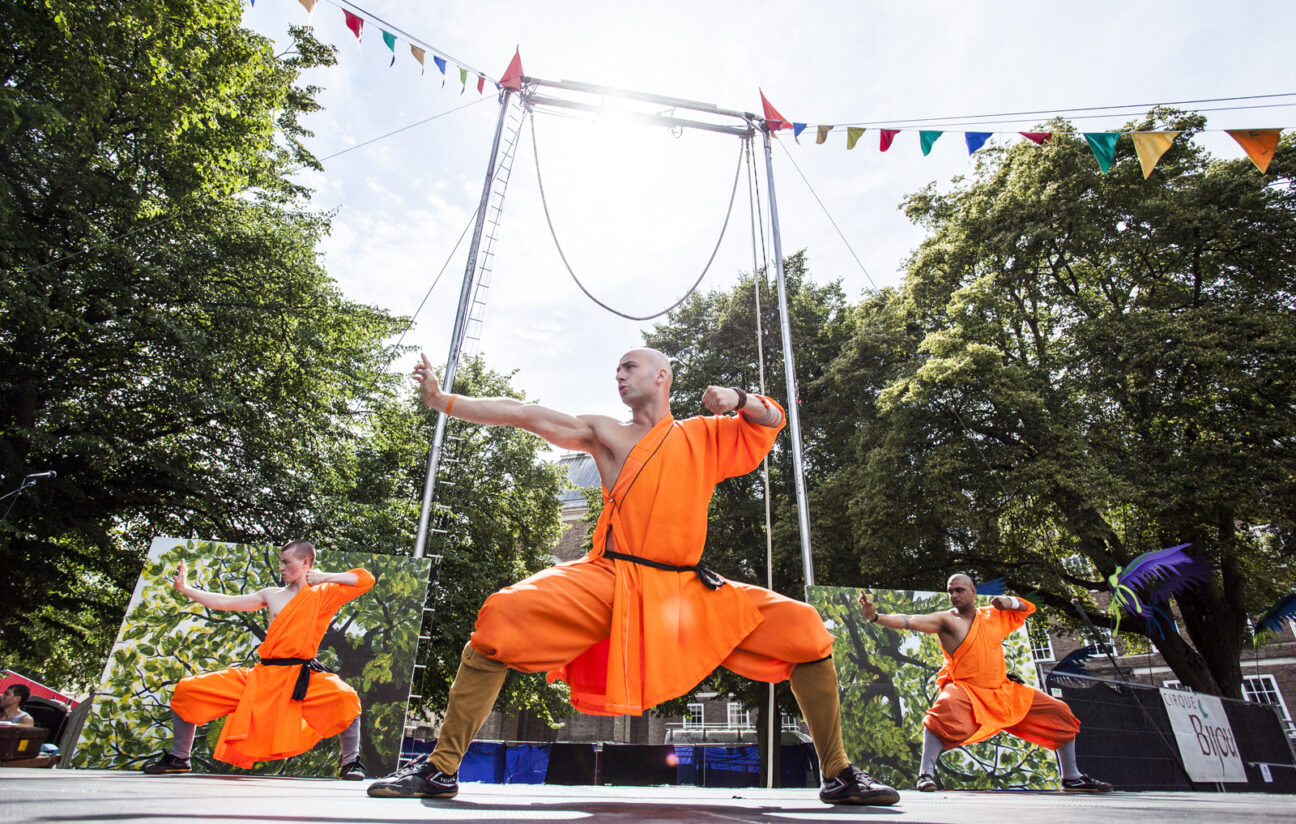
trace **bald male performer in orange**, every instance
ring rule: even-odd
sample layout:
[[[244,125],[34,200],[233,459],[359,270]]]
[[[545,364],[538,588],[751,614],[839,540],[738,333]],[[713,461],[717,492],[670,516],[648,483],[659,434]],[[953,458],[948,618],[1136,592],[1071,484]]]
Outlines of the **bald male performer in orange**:
[[[314,568],[315,548],[309,541],[292,541],[281,549],[279,573],[284,586],[263,588],[254,593],[234,596],[204,591],[188,584],[186,565],[181,561],[172,582],[175,591],[210,609],[225,611],[268,610],[269,622],[263,642],[258,647],[259,663],[252,668],[235,667],[178,681],[171,702],[173,717],[173,742],[170,750],[142,768],[148,774],[189,772],[192,744],[197,726],[229,714],[213,753],[215,758],[246,769],[258,762],[292,757],[310,749],[322,738],[340,735],[342,749],[340,778],[360,781],[366,777],[358,755],[361,705],[357,692],[315,660],[318,647],[338,608],[371,589],[376,579],[362,568],[331,574]]]
[[[666,356],[653,349],[635,349],[623,355],[616,367],[617,392],[632,414],[626,423],[601,415],[573,416],[506,398],[474,398],[443,393],[425,355],[413,371],[426,406],[473,423],[518,427],[563,448],[591,453],[601,476],[604,507],[594,532],[592,551],[584,558],[547,569],[489,597],[481,609],[451,690],[435,752],[369,787],[371,796],[450,798],[458,793],[457,771],[470,742],[489,715],[509,667],[524,672],[543,672],[570,685],[572,705],[590,715],[639,715],[656,704],[688,692],[719,665],[757,681],[778,682],[788,679],[813,737],[825,780],[819,798],[829,804],[890,805],[899,795],[850,763],[841,738],[837,677],[831,656],[833,640],[814,608],[765,589],[727,580],[699,565],[706,538],[708,504],[716,483],[757,468],[785,422],[776,402],[735,388],[707,387],[701,402],[714,415],[675,420],[668,405],[672,371]]]
[[[936,791],[935,771],[941,752],[986,739],[1002,731],[1056,751],[1062,772],[1062,790],[1074,792],[1110,792],[1113,786],[1082,774],[1076,764],[1074,739],[1081,725],[1064,702],[1008,678],[1002,646],[1003,639],[1022,626],[1035,609],[1034,605],[1013,596],[996,596],[989,606],[977,608],[975,584],[967,574],[954,574],[947,582],[950,610],[924,615],[883,614],[864,592],[859,599],[864,618],[887,628],[937,634],[946,662],[936,677],[940,695],[924,718],[924,745],[916,788],[925,792]]]

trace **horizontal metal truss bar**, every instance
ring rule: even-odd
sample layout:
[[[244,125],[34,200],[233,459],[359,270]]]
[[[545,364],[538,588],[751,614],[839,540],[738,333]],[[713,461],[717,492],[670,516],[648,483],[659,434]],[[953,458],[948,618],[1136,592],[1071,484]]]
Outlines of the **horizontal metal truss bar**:
[[[745,136],[755,133],[751,127],[742,127],[728,126],[678,118],[666,115],[642,113],[622,110],[614,110],[617,117],[652,125],[670,128],[689,128],[740,136]],[[597,113],[613,111],[599,105],[533,95],[524,98],[525,101],[534,105],[568,109]]]
[[[558,89],[608,97],[617,97],[702,112],[716,115],[736,118],[748,122],[758,119],[752,113],[720,108],[713,104],[592,84],[571,80],[552,81],[531,77],[523,77],[524,86],[529,85]]]

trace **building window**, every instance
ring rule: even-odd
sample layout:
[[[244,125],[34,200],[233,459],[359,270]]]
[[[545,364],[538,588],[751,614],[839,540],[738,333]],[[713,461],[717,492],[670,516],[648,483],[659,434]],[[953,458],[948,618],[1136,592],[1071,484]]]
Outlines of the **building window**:
[[[799,728],[798,723],[796,718],[785,713],[781,713],[781,729],[786,730],[798,730]]]
[[[1176,679],[1169,680],[1165,680],[1161,683],[1163,688],[1186,692],[1193,692],[1193,690],[1185,685],[1180,681]]]
[[[1031,644],[1033,661],[1037,663],[1042,662],[1047,662],[1055,660],[1054,652],[1051,643],[1051,639],[1042,632],[1038,638],[1032,637]]]
[[[1269,674],[1244,676],[1242,688],[1244,698],[1249,701],[1275,707],[1283,724],[1285,730],[1289,736],[1296,734],[1296,729],[1293,725],[1291,718],[1281,693],[1273,676]]]
[[[750,716],[750,712],[739,703],[735,702],[729,702],[728,707],[728,726],[733,729],[750,729],[752,726]]]
[[[701,729],[704,725],[704,703],[691,703],[687,705],[687,711],[683,719],[682,729]]]

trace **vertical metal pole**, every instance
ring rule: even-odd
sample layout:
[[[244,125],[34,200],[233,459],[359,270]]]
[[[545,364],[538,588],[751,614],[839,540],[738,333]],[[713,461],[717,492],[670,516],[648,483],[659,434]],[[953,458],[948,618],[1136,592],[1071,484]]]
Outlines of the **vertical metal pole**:
[[[795,367],[792,346],[784,267],[772,165],[772,153],[769,129],[762,123],[762,129],[767,175],[767,185],[774,250],[777,267],[777,291],[779,304],[781,336],[784,358],[787,393],[787,412],[793,451],[793,466],[805,584],[808,599],[809,588],[814,586],[813,562],[811,548],[807,496],[803,468],[803,461]]]
[[[498,156],[503,128],[513,92],[506,89],[503,96],[469,252],[442,386],[445,391],[452,391],[468,324],[472,297],[475,289],[478,257]],[[432,443],[428,456],[421,510],[413,558],[424,558],[427,531],[430,518],[430,512],[448,417],[443,413],[439,413]]]

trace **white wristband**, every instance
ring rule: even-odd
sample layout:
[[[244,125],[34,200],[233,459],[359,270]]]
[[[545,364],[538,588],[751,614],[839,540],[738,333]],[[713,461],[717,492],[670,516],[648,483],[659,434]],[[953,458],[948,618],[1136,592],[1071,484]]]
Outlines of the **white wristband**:
[[[1008,596],[1011,603],[1011,610],[1020,610],[1021,602],[1014,596]]]

